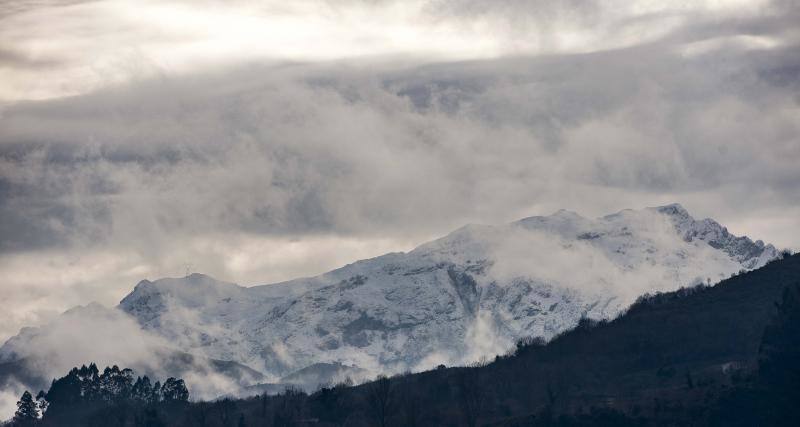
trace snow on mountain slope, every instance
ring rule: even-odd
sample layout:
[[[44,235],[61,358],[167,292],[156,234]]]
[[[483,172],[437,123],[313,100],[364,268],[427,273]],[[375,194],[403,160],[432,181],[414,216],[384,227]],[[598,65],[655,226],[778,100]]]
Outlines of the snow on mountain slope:
[[[185,379],[195,398],[214,398],[222,394],[238,391],[241,387],[266,380],[262,374],[235,362],[215,360],[182,352],[162,337],[142,330],[136,319],[119,310],[93,303],[88,305],[72,308],[44,326],[23,328],[19,334],[6,341],[0,348],[0,367],[0,389],[11,384],[20,384],[31,390],[46,389],[52,379],[58,377],[73,367],[92,362],[107,366],[119,365],[133,367],[138,372],[152,376],[161,377],[175,376]],[[186,295],[190,300],[197,297]],[[213,290],[207,295],[214,295]]]
[[[592,220],[564,210],[545,217],[532,217],[500,226],[470,225],[406,253],[394,253],[354,263],[320,276],[271,285],[244,288],[197,274],[183,278],[140,282],[118,307],[136,318],[143,327],[163,337],[182,349],[214,358],[242,363],[276,378],[315,363],[342,363],[376,372],[426,368],[441,363],[459,363],[503,352],[521,337],[534,335],[548,338],[575,325],[581,317],[612,318],[643,293],[670,290],[711,280],[715,282],[740,270],[757,268],[779,255],[773,246],[734,236],[713,220],[695,220],[678,204],[640,210],[628,210]]]

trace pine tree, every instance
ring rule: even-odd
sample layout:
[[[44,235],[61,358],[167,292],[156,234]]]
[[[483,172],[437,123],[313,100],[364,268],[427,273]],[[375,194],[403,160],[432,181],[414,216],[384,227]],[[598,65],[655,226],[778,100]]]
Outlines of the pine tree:
[[[17,411],[15,412],[13,420],[16,425],[31,425],[39,419],[39,412],[38,407],[31,394],[26,390],[21,397],[21,398],[17,403]]]

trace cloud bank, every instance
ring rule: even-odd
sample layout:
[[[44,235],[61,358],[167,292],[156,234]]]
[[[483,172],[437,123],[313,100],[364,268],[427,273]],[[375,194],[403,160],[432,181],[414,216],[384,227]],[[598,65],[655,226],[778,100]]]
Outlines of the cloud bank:
[[[142,15],[133,15],[127,2],[21,2],[0,15],[0,98],[4,99],[0,120],[0,288],[8,305],[0,337],[12,336],[22,325],[39,323],[71,306],[97,300],[112,306],[140,279],[182,274],[186,267],[246,285],[320,273],[347,262],[413,246],[469,222],[498,223],[566,208],[591,214],[679,201],[697,216],[712,216],[736,232],[783,246],[798,248],[800,208],[800,67],[796,9],[791,2],[696,2],[684,7],[634,2],[470,2],[298,2],[291,5],[142,3]]]

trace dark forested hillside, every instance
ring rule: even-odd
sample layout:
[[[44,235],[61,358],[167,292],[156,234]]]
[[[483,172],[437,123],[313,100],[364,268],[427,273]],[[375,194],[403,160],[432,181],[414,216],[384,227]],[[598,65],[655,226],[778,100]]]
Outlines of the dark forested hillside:
[[[94,363],[71,369],[68,374],[61,378],[53,380],[47,392],[41,390],[34,400],[29,392],[25,391],[17,405],[18,409],[11,424],[23,426],[30,425],[77,426],[88,425],[125,425],[133,408],[138,408],[142,412],[152,412],[153,407],[166,405],[174,409],[178,405],[186,403],[189,395],[183,380],[170,377],[163,384],[159,381],[152,382],[148,376],[134,377],[134,372],[130,369],[121,369],[116,366],[106,368],[101,372]],[[132,420],[143,419],[140,414]]]
[[[440,368],[426,372],[381,379],[358,386],[341,385],[325,388],[311,395],[292,390],[273,396],[178,405],[158,400],[136,406],[126,401],[108,402],[87,412],[73,411],[87,425],[101,413],[106,425],[253,426],[347,425],[352,426],[442,426],[605,425],[797,425],[800,373],[800,254],[775,261],[760,269],[733,277],[712,287],[700,287],[640,298],[624,315],[611,322],[582,322],[577,328],[545,344],[534,340],[520,343],[514,353],[472,367]],[[61,415],[48,409],[42,422],[47,425],[62,425]]]

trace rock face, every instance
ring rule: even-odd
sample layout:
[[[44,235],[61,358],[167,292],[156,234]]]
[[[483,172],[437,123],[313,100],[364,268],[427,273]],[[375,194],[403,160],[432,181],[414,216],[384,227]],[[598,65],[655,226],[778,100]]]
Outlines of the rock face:
[[[779,255],[774,246],[733,235],[712,219],[695,220],[678,204],[640,210],[627,210],[593,220],[565,210],[498,226],[470,225],[406,253],[393,253],[361,261],[316,277],[247,288],[195,274],[182,278],[140,282],[118,307],[135,318],[143,326],[181,349],[216,359],[237,361],[276,378],[317,363],[340,363],[377,373],[426,368],[441,364],[461,363],[506,351],[519,338],[530,336],[550,337],[576,325],[582,316],[597,319],[614,317],[643,293],[671,290],[709,281],[715,282],[741,270],[757,268]]]

